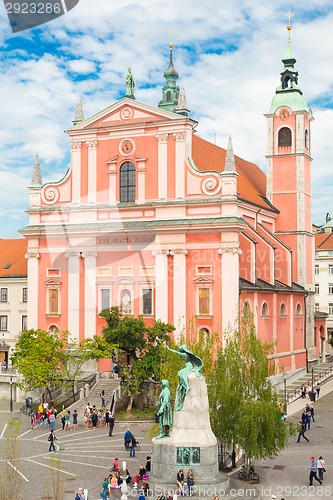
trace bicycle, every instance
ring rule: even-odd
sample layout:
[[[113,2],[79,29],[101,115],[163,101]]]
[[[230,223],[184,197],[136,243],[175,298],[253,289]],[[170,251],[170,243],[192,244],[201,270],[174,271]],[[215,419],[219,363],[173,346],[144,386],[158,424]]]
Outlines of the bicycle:
[[[245,480],[249,480],[258,481],[260,480],[259,474],[255,472],[253,464],[248,467],[244,464],[243,466],[242,464],[242,469],[240,470],[238,475],[239,479]]]

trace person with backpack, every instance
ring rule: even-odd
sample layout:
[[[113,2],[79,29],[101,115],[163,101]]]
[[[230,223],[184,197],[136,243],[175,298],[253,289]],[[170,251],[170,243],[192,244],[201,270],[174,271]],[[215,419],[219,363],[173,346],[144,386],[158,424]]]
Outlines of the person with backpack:
[[[54,452],[56,451],[54,441],[58,439],[56,437],[53,430],[51,430],[51,432],[49,436],[48,440],[50,444],[49,447],[49,452],[54,451]]]

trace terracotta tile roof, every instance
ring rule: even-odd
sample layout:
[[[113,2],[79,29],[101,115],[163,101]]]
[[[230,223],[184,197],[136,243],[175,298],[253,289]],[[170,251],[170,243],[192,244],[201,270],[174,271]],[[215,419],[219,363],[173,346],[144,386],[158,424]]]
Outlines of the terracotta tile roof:
[[[237,182],[238,188],[238,197],[255,204],[266,207],[273,208],[266,198],[266,176],[258,166],[252,163],[235,156],[236,171],[239,175]],[[198,170],[202,171],[213,170],[219,172],[224,170],[226,154],[226,150],[209,142],[193,134],[192,143],[192,158]]]
[[[315,249],[318,250],[326,250],[330,249],[333,250],[333,233],[316,233],[315,236]]]
[[[27,240],[24,238],[20,238],[16,239],[0,239],[0,277],[10,277],[27,276],[27,261],[25,257],[27,246]]]

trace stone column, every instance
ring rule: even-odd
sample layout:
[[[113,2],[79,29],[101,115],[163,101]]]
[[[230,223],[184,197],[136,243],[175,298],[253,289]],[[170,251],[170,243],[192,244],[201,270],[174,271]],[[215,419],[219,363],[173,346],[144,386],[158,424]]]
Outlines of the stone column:
[[[91,337],[96,334],[96,317],[97,313],[96,290],[96,262],[97,254],[95,250],[88,251],[82,252],[82,256],[85,260],[85,270],[84,289],[85,293],[84,316],[84,338]]]
[[[97,188],[97,148],[98,140],[91,140],[86,142],[88,150],[88,203],[96,203],[97,198],[96,194]]]
[[[174,316],[173,323],[176,328],[175,333],[174,331],[175,340],[178,341],[181,334],[185,333],[186,327],[186,256],[189,252],[185,249],[178,248],[170,251],[170,253],[173,257],[173,306]]]
[[[168,195],[168,173],[167,169],[168,151],[168,133],[162,133],[155,135],[158,142],[158,174],[157,172],[158,178],[158,199],[167,199]]]
[[[38,308],[39,286],[39,270],[38,259],[40,258],[40,254],[36,251],[28,250],[24,257],[28,260],[27,280],[28,294],[29,294],[27,306],[27,329],[37,329],[39,325],[38,318]]]
[[[160,320],[166,323],[168,322],[168,254],[168,250],[161,250],[163,249],[153,251],[153,256],[155,256],[156,289],[155,290],[156,302],[155,307],[156,315],[156,320]]]
[[[76,141],[71,143],[71,163],[72,177],[71,175],[72,181],[72,203],[79,204],[81,200],[81,154],[82,142]]]
[[[223,332],[229,328],[229,327],[234,328],[238,326],[239,292],[239,255],[241,251],[237,242],[223,244],[218,250],[218,252],[221,256],[221,273],[222,295],[222,339],[224,339]]]
[[[186,131],[182,131],[172,134],[176,142],[175,153],[175,198],[185,198],[185,177],[186,145],[185,141],[186,137]]]
[[[68,259],[68,330],[71,334],[74,339],[79,343],[80,324],[80,253],[75,250],[69,250],[64,254]]]

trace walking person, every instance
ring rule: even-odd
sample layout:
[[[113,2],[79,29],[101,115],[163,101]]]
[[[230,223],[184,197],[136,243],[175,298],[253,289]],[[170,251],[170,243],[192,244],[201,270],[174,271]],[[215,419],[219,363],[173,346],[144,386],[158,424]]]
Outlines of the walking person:
[[[321,387],[319,381],[316,386],[317,398],[319,398],[320,394]]]
[[[309,440],[305,435],[304,433],[306,432],[306,427],[305,423],[301,422],[303,421],[301,419],[297,425],[297,429],[298,435],[297,443],[301,442],[300,441],[301,436],[302,437],[308,442],[309,442]]]
[[[311,462],[309,479],[309,485],[312,486],[313,484],[313,479],[315,479],[321,486],[322,482],[317,476],[318,469],[317,466],[317,461],[316,461],[314,456],[311,456],[310,458]]]
[[[110,415],[112,416],[109,416],[109,422],[108,420],[109,430],[109,437],[112,437],[113,433],[113,431],[115,423],[115,419],[114,415]]]
[[[124,435],[124,445],[126,450],[128,450],[132,439],[132,434],[128,428]]]
[[[326,473],[326,465],[325,461],[322,456],[319,456],[319,458],[317,461],[317,465],[318,475],[321,481],[323,481],[323,475],[325,471]]]
[[[58,439],[56,437],[53,430],[51,430],[51,432],[49,436],[48,440],[50,444],[49,447],[49,452],[54,451],[54,452],[56,451],[54,441]]]
[[[105,394],[104,389],[103,389],[100,394],[101,402],[101,406],[104,407],[105,407]]]
[[[315,411],[313,405],[310,405],[310,413],[312,421],[315,422]]]
[[[132,435],[132,437],[129,449],[130,453],[130,458],[134,458],[135,456],[136,441],[136,439],[134,435]]]
[[[68,429],[72,431],[70,421],[70,410],[68,410],[65,415],[65,425],[64,430],[66,431]]]
[[[73,413],[73,428],[74,430],[78,430],[78,416],[76,408]]]
[[[309,431],[310,430],[311,422],[311,409],[309,404],[307,404],[305,409],[306,415],[306,427]]]
[[[306,397],[306,388],[304,384],[303,384],[301,388],[301,395],[302,399],[305,399]]]
[[[55,431],[55,422],[56,418],[54,413],[52,411],[49,417],[50,429],[51,430]]]

